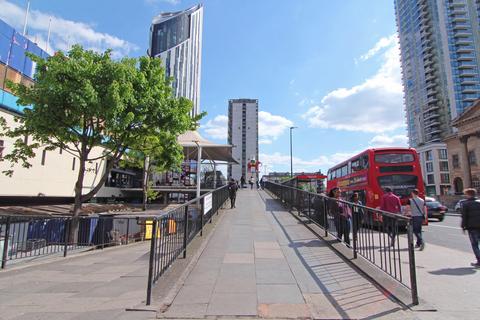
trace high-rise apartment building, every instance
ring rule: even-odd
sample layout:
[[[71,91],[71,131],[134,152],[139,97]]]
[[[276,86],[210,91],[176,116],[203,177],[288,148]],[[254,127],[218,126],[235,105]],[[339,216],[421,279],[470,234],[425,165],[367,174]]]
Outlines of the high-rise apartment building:
[[[480,96],[480,1],[476,0],[394,0],[401,52],[402,76],[405,94],[404,98],[410,147],[416,147],[420,154],[428,195],[443,194],[449,188],[450,184],[444,173],[448,173],[448,157],[443,139],[452,133],[451,120],[460,114]]]
[[[173,77],[172,87],[176,96],[189,98],[193,103],[192,115],[198,115],[200,106],[200,90],[202,46],[203,6],[200,4],[183,11],[162,13],[154,18],[150,30],[150,44],[149,55],[152,57],[160,57],[164,64],[167,77]]]
[[[240,164],[231,164],[228,168],[228,178],[233,178],[237,180],[244,176],[247,181],[252,177],[256,181],[258,172],[253,168],[249,168],[249,164],[253,160],[258,161],[259,150],[258,145],[258,100],[254,99],[234,99],[229,100],[228,117],[228,143],[233,145],[232,152],[232,157]]]

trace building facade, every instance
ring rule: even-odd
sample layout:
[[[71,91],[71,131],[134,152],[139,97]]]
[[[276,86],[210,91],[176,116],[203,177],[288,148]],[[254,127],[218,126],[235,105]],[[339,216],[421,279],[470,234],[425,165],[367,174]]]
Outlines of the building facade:
[[[79,162],[77,158],[60,149],[50,151],[40,148],[35,151],[37,155],[29,161],[33,165],[28,169],[23,167],[19,164],[14,167],[13,177],[8,177],[0,172],[0,203],[8,203],[20,197],[33,197],[72,198],[74,194],[74,187],[78,174]],[[13,118],[21,116],[26,107],[17,105],[17,98],[6,85],[7,80],[17,83],[23,83],[30,86],[34,81],[35,63],[24,53],[29,52],[41,57],[45,58],[49,55],[34,43],[16,31],[0,19],[0,116],[5,120],[8,127],[13,127],[17,125]],[[105,160],[96,160],[87,164],[84,183],[84,194],[92,190],[105,172],[106,165]],[[109,197],[113,196],[122,197],[121,190],[111,182],[122,173],[112,172],[105,186],[97,193],[97,197]],[[0,158],[10,152],[15,142],[12,138],[0,136]],[[10,163],[3,161],[0,165],[0,171],[10,170]],[[101,155],[104,150],[96,147],[92,152],[92,156]],[[25,137],[25,141],[32,143],[29,137]]]
[[[456,132],[445,139],[450,157],[452,167],[450,172],[452,189],[455,194],[461,194],[464,188],[468,188],[472,187],[480,191],[480,128],[480,99],[475,104],[470,107],[463,113],[452,121],[452,125],[456,128]]]
[[[258,172],[253,168],[249,168],[249,164],[253,161],[258,161],[259,150],[258,143],[258,100],[254,99],[233,99],[229,100],[228,115],[228,143],[233,145],[232,152],[232,157],[240,164],[231,164],[228,168],[228,179],[233,178],[238,181],[243,175],[247,181],[252,177],[256,181],[258,178]]]
[[[447,150],[443,140],[453,132],[451,120],[459,115],[480,96],[480,2],[475,0],[395,0],[395,9],[401,52],[402,74],[407,125],[410,146],[421,150],[422,165],[426,170],[428,159],[441,150]],[[439,170],[444,167],[444,158],[437,161],[433,166],[433,172],[423,171],[426,183],[430,177],[436,177],[431,185],[427,185],[432,193],[434,184],[436,195],[442,194],[444,184],[440,178],[444,172]]]
[[[203,6],[200,4],[183,11],[162,13],[154,18],[150,30],[150,44],[149,55],[152,57],[158,57],[162,59],[165,68],[166,76],[172,78],[172,88],[176,97],[184,97],[190,99],[193,103],[192,115],[197,115],[200,111],[200,91],[202,48]]]

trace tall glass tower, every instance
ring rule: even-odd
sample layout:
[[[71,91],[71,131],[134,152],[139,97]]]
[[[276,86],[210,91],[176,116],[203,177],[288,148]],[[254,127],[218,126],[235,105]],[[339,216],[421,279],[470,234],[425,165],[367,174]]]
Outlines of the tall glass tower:
[[[193,102],[193,106],[192,115],[198,115],[200,106],[200,90],[201,68],[202,44],[203,8],[201,4],[183,11],[162,13],[154,18],[150,30],[150,44],[149,55],[152,57],[160,57],[164,63],[167,77],[172,77],[173,81],[172,85],[174,92],[177,97],[185,97],[189,99]]]
[[[476,0],[394,0],[401,52],[402,74],[407,125],[410,145],[419,151],[428,192],[432,194],[440,194],[450,183],[446,174],[448,170],[448,157],[443,139],[452,133],[451,120],[460,114],[477,99],[480,98],[480,1]]]

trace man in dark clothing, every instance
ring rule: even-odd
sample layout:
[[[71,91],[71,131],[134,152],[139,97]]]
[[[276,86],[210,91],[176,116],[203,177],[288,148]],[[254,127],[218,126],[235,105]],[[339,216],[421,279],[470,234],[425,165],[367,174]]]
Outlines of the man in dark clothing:
[[[228,190],[229,188],[229,195],[231,204],[231,208],[235,208],[235,204],[237,189],[237,184],[233,178],[232,178],[229,183]]]
[[[399,197],[395,195],[389,187],[384,188],[384,194],[381,199],[380,210],[396,214],[401,214],[401,202]],[[388,233],[391,239],[390,244],[393,247],[395,243],[396,233],[395,219],[391,217],[384,215],[383,218],[383,222],[384,228]]]
[[[480,268],[480,251],[479,247],[480,235],[480,201],[476,197],[476,189],[467,189],[463,191],[468,198],[462,203],[462,222],[461,226],[464,231],[467,230],[468,232],[473,251],[476,257],[477,261],[472,263],[471,265],[477,268]]]
[[[244,188],[246,181],[244,176],[242,174],[240,181],[240,187],[243,188]]]

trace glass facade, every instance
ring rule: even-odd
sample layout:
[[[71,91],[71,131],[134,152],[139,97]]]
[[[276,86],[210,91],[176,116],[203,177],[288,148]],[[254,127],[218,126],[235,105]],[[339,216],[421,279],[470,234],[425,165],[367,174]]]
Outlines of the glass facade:
[[[178,45],[188,39],[190,35],[190,19],[189,15],[185,14],[180,15],[170,19],[160,24],[153,25],[154,30],[153,31],[154,36],[152,40],[152,55],[155,56],[172,48]]]
[[[26,54],[28,52],[44,58],[48,57],[48,54],[31,41],[24,37],[3,21],[0,19],[0,107],[20,114],[26,107],[17,105],[16,98],[6,84],[8,80],[17,83],[23,83],[27,85],[33,83],[33,79],[36,67],[35,64]]]

